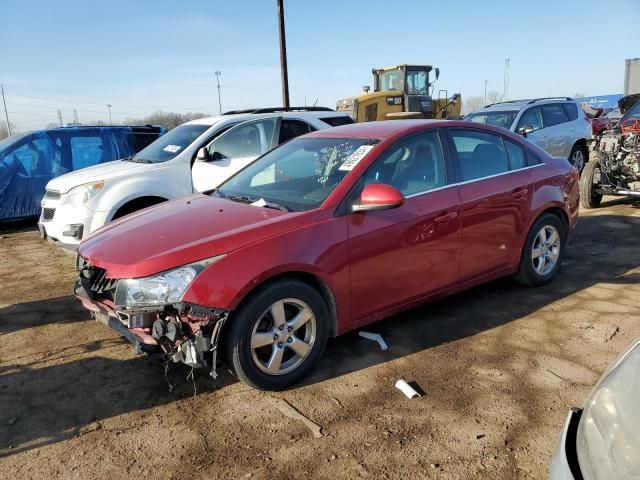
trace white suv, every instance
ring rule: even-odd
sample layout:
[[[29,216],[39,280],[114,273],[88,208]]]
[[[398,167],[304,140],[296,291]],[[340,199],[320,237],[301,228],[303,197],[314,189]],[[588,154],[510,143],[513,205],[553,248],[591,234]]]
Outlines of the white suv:
[[[517,133],[523,136],[543,149],[553,156],[566,158],[581,172],[588,159],[587,141],[592,138],[592,127],[580,105],[574,99],[567,97],[507,101],[489,105],[466,116],[465,120],[489,124],[505,128]]]
[[[42,236],[71,249],[98,228],[119,217],[164,201],[215,188],[229,177],[264,153],[287,140],[309,132],[354,122],[347,114],[320,107],[282,109],[278,108],[228,112],[223,115],[195,120],[174,128],[134,156],[75,171],[53,179],[47,184],[38,225]]]

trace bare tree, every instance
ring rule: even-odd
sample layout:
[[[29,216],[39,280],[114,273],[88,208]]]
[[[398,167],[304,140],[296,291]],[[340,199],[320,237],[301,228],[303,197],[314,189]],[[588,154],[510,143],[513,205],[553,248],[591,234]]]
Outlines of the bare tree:
[[[169,112],[159,110],[143,118],[126,118],[123,123],[126,125],[160,125],[169,130],[183,123],[196,119],[206,117],[206,114],[198,112],[181,113]]]
[[[504,100],[504,95],[499,92],[494,90],[495,91],[489,91],[487,94],[487,104],[492,104],[500,102]]]
[[[3,139],[8,137],[9,135],[9,130],[7,127],[7,123],[3,121],[0,121],[0,140],[4,140]],[[18,128],[15,124],[11,122],[10,124],[11,128],[11,133],[14,134],[18,132]]]
[[[478,96],[472,96],[466,97],[463,101],[463,114],[467,114],[479,109],[484,105],[484,101],[482,97]]]

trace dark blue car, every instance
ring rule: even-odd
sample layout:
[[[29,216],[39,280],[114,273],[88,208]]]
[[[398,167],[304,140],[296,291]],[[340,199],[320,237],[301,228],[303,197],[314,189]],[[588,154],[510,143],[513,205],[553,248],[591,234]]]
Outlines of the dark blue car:
[[[165,133],[165,128],[157,126],[110,126],[106,127],[77,126],[43,130],[17,134],[0,141],[0,221],[39,216],[40,204],[47,182],[53,178],[68,172],[97,164],[130,156],[136,153]]]

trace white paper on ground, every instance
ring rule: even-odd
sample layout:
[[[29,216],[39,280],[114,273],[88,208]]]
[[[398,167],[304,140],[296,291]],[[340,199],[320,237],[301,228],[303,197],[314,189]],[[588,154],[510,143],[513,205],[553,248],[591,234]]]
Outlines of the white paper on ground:
[[[421,395],[414,389],[404,380],[400,379],[395,383],[395,387],[402,391],[407,397],[407,398],[411,399],[415,397],[421,397]]]

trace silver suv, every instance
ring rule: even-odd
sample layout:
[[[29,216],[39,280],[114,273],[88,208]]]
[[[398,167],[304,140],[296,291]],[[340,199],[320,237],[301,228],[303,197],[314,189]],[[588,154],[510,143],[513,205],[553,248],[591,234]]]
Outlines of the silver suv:
[[[481,109],[466,116],[465,120],[488,124],[505,128],[522,135],[552,155],[566,158],[581,172],[588,159],[587,140],[591,138],[592,128],[579,104],[570,97],[558,97],[507,101],[488,105]]]

